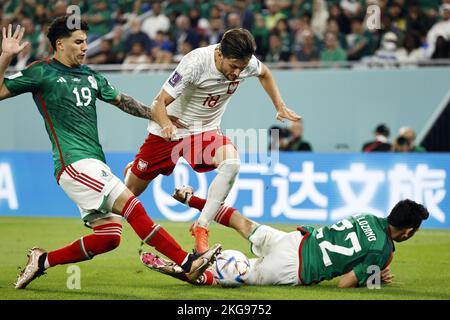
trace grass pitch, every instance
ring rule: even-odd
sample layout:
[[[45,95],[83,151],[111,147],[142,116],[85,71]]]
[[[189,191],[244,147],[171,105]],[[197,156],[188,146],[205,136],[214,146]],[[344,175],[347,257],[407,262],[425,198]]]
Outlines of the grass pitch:
[[[19,299],[36,300],[84,300],[103,299],[196,300],[200,299],[213,300],[245,300],[346,299],[370,300],[381,299],[450,299],[450,230],[421,230],[411,239],[396,246],[395,257],[390,267],[395,275],[395,283],[377,290],[370,290],[366,288],[348,289],[336,289],[338,280],[325,281],[318,285],[306,287],[243,287],[231,289],[225,289],[217,287],[197,287],[146,269],[138,259],[140,240],[128,224],[124,223],[122,242],[119,248],[109,253],[97,256],[93,260],[75,264],[81,271],[80,289],[68,289],[67,283],[71,280],[70,265],[57,266],[48,270],[47,274],[35,280],[24,290],[15,290],[12,285],[21,266],[26,262],[26,251],[33,246],[39,246],[47,250],[59,248],[90,232],[78,219],[68,218],[0,217],[0,300],[15,300]],[[221,242],[224,249],[237,249],[252,257],[248,242],[240,237],[235,231],[213,223],[210,234],[210,243]],[[162,221],[162,225],[187,250],[192,248],[193,240],[188,231],[190,223],[178,223]],[[277,228],[287,231],[295,230],[295,226],[277,225]]]

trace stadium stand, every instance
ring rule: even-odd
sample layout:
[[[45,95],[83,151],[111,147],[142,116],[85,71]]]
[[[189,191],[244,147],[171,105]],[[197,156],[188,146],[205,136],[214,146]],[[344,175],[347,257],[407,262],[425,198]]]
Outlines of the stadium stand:
[[[16,62],[18,67],[36,59],[41,59],[51,54],[51,49],[45,37],[49,23],[54,17],[66,14],[67,6],[78,5],[83,18],[90,23],[90,64],[122,64],[132,48],[124,44],[131,34],[140,32],[138,39],[146,56],[136,60],[152,64],[176,63],[183,55],[199,46],[205,46],[217,42],[224,31],[232,27],[244,27],[252,31],[257,41],[258,48],[257,55],[262,61],[287,63],[292,66],[305,61],[315,68],[322,59],[325,64],[349,61],[358,61],[407,62],[415,63],[424,61],[449,59],[450,0],[300,0],[227,0],[223,1],[191,0],[169,0],[163,1],[141,0],[97,0],[93,1],[79,0],[68,1],[60,0],[6,0],[0,6],[1,27],[12,23],[25,25],[27,30],[26,39],[32,42],[32,50]],[[367,29],[367,6],[376,5],[380,10],[380,28],[372,30]],[[111,50],[110,55],[98,57],[99,53]],[[140,51],[137,44],[135,50]]]

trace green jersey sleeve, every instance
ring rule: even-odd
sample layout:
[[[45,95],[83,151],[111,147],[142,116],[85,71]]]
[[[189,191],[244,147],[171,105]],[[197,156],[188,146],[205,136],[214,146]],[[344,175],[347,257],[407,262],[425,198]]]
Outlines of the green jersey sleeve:
[[[4,79],[4,83],[6,87],[10,92],[13,97],[17,95],[28,92],[34,92],[38,91],[41,82],[43,78],[43,74],[42,61],[31,65],[25,69],[10,76]]]
[[[365,286],[367,281],[370,276],[374,274],[374,271],[369,267],[373,266],[377,266],[381,270],[387,266],[391,259],[381,252],[374,251],[366,255],[366,257],[360,264],[356,265],[353,269],[358,281],[358,286]]]
[[[98,84],[98,88],[97,97],[102,100],[106,102],[110,102],[114,100],[117,96],[119,92],[115,87],[111,85],[107,79],[102,75],[98,73],[97,72],[95,76]]]

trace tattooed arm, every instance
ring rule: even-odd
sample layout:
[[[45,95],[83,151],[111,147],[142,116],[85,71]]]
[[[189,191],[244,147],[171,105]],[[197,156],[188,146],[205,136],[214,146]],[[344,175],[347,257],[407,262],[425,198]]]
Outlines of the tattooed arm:
[[[123,111],[134,116],[142,118],[151,119],[152,117],[152,108],[146,106],[142,103],[127,95],[123,93],[119,93],[113,101],[109,102],[114,105]]]

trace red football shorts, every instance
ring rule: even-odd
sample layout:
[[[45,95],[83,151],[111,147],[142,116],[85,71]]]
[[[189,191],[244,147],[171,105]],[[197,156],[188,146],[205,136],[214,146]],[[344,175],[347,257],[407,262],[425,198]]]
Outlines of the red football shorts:
[[[184,158],[196,172],[205,172],[213,170],[217,167],[213,162],[214,155],[219,147],[230,144],[233,145],[231,141],[218,130],[212,130],[198,134],[189,136],[177,141],[167,141],[158,135],[149,134],[136,156],[131,169],[134,174],[139,178],[145,180],[152,180],[160,174],[169,175],[172,173],[177,162],[180,157]]]

